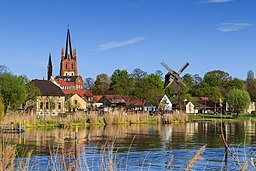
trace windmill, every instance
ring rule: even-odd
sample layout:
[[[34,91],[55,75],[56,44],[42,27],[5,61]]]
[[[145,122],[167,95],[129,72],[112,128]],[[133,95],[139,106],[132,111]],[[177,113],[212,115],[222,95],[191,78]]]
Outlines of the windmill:
[[[182,81],[180,77],[180,75],[189,65],[188,61],[178,72],[177,72],[171,69],[170,68],[165,62],[160,63],[166,68],[168,72],[165,76],[165,79],[164,90],[173,83],[174,80],[178,85],[182,84],[186,87],[184,83]]]

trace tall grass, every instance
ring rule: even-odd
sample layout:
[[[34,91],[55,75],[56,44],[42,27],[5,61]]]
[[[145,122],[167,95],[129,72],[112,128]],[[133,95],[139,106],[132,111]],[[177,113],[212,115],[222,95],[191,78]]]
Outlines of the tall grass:
[[[1,125],[7,125],[12,123],[16,124],[20,121],[25,121],[27,126],[27,127],[50,126],[58,126],[61,124],[67,127],[78,125],[99,124],[103,125],[120,124],[146,124],[144,123],[157,124],[159,123],[164,124],[177,123],[175,122],[184,123],[188,121],[188,115],[183,113],[178,113],[159,115],[150,116],[148,112],[142,113],[127,113],[122,110],[113,112],[109,113],[105,113],[104,115],[101,115],[97,112],[92,112],[89,114],[82,112],[77,112],[68,114],[64,117],[56,116],[44,116],[32,115],[21,113],[10,113],[5,116],[1,122]]]

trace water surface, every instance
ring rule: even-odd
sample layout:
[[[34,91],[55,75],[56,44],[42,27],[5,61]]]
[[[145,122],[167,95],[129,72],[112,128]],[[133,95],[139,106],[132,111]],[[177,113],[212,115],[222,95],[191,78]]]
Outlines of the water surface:
[[[29,167],[33,170],[65,170],[74,160],[78,161],[75,165],[78,170],[107,170],[111,169],[116,170],[166,170],[168,166],[174,170],[184,170],[190,159],[194,156],[198,149],[207,144],[205,151],[201,154],[202,160],[195,163],[192,168],[196,170],[239,170],[239,163],[242,167],[245,161],[249,161],[255,150],[255,144],[256,138],[255,134],[256,124],[250,121],[244,122],[226,122],[227,127],[228,141],[231,147],[232,153],[229,153],[227,166],[224,160],[225,149],[221,133],[221,124],[218,122],[195,122],[183,124],[167,125],[111,125],[103,127],[95,127],[79,128],[77,134],[74,129],[60,129],[56,128],[46,129],[27,129],[25,133],[21,135],[17,134],[2,134],[1,151],[6,144],[16,144],[19,153],[19,157],[26,158],[27,152],[32,148],[33,154]],[[234,157],[238,157],[236,163]],[[172,160],[171,164],[168,162]]]

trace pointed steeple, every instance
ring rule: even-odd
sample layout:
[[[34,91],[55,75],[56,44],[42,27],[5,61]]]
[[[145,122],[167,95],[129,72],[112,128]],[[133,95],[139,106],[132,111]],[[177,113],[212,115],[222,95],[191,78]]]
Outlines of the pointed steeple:
[[[71,44],[71,40],[70,36],[69,25],[67,31],[66,47],[65,51],[65,55],[64,59],[73,59],[72,50]]]
[[[51,67],[52,69],[52,62],[51,57],[51,53],[49,53],[48,68]]]
[[[52,66],[51,53],[49,53],[48,67],[48,72],[47,76],[49,77],[47,77],[49,81],[52,75],[52,69],[53,67]]]

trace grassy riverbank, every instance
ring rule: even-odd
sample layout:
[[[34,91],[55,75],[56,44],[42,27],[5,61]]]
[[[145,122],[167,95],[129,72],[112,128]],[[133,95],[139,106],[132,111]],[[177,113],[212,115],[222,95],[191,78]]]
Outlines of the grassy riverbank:
[[[79,126],[96,125],[131,124],[161,124],[180,123],[184,123],[188,121],[188,114],[177,114],[179,113],[160,115],[156,115],[152,116],[147,113],[139,113],[135,114],[135,113],[129,114],[122,112],[115,113],[115,114],[111,113],[107,113],[103,115],[99,115],[98,113],[94,113],[86,114],[82,112],[77,112],[75,113],[68,114],[65,116],[42,116],[32,115],[17,113],[12,113],[5,116],[1,122],[2,126],[6,125],[10,125],[12,123],[16,126],[20,121],[24,125],[25,122],[26,127],[66,127]]]
[[[238,121],[251,120],[256,121],[256,115],[250,114],[241,114],[236,118],[232,115],[224,115],[218,114],[214,115],[210,114],[197,114],[195,115],[189,115],[188,118],[189,121],[221,121],[221,119],[223,120]]]
[[[251,120],[256,121],[256,115],[248,114],[240,114],[237,119],[230,115],[224,115],[216,114],[218,115],[202,114],[198,114],[194,115],[190,114],[180,114],[176,113],[172,114],[156,115],[152,116],[147,113],[129,114],[120,112],[115,114],[109,113],[102,115],[97,114],[99,113],[94,113],[86,114],[82,112],[75,112],[77,113],[72,113],[62,117],[58,116],[43,116],[31,115],[19,113],[9,113],[3,118],[1,122],[1,126],[10,125],[12,124],[17,125],[20,121],[24,125],[25,122],[26,127],[68,127],[77,126],[100,125],[111,125],[116,124],[114,125],[127,124],[161,124],[182,123],[196,121],[219,121],[223,120],[236,121]]]

